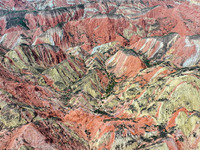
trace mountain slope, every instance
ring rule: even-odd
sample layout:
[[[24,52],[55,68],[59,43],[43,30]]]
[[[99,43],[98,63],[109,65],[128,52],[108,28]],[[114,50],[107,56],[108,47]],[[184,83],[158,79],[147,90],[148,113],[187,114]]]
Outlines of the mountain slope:
[[[0,5],[0,149],[11,150],[35,149],[62,150],[125,150],[140,149],[177,150],[200,149],[200,55],[199,5],[199,1],[169,0],[129,0],[123,1],[111,0],[107,1],[101,0],[50,0],[36,1],[26,0],[22,1],[10,0],[1,0]]]

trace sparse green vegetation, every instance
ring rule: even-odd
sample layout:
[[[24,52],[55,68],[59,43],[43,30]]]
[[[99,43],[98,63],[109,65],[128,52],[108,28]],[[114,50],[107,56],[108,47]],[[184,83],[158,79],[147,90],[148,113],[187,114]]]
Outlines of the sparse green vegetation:
[[[106,92],[106,97],[108,97],[111,93],[113,89],[116,84],[115,80],[112,76],[111,79],[107,87]]]

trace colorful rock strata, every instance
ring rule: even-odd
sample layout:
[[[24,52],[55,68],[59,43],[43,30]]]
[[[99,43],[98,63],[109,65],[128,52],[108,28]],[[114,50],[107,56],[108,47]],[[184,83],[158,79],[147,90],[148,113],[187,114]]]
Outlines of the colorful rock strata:
[[[92,0],[0,0],[0,150],[140,150],[200,150],[200,25],[200,0]]]

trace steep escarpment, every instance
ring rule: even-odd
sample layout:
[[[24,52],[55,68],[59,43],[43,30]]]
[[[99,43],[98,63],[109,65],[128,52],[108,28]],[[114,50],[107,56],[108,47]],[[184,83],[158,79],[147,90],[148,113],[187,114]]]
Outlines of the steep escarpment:
[[[200,67],[200,41],[198,20],[199,16],[199,1],[168,0],[164,1],[152,0],[121,1],[113,0],[106,1],[98,0],[56,0],[33,1],[27,0],[22,1],[4,0],[0,2],[0,128],[0,149],[11,150],[35,149],[54,150],[58,149],[65,150],[103,150],[156,149],[177,150],[200,149]]]

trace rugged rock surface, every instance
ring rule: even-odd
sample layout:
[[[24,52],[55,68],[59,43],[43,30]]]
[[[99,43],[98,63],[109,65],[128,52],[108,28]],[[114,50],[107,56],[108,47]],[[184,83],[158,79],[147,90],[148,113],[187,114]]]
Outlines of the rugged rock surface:
[[[200,149],[200,29],[199,24],[200,4],[199,0],[162,0],[128,0],[124,1],[112,0],[107,1],[101,0],[25,0],[21,1],[15,0],[1,0],[0,5],[0,139],[0,150],[77,150],[128,150],[132,149],[167,150],[179,150]]]

